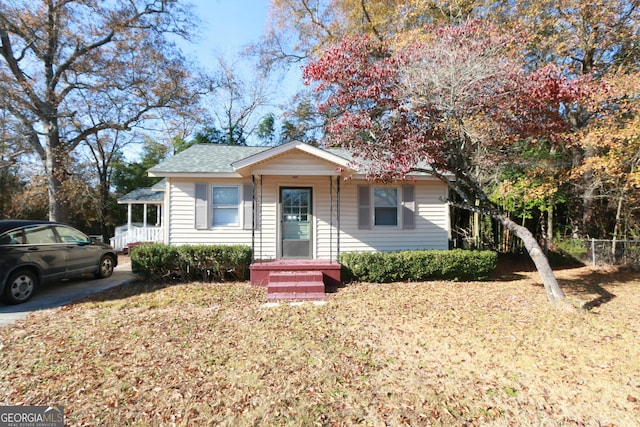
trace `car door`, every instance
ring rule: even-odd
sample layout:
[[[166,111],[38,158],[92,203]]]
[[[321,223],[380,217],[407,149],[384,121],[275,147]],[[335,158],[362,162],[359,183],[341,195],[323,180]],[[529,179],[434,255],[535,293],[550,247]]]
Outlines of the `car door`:
[[[66,261],[66,267],[67,277],[72,277],[84,273],[92,272],[97,269],[98,261],[98,251],[91,244],[91,240],[83,233],[71,227],[56,225],[55,229],[61,243],[61,248],[64,252]]]
[[[66,274],[66,263],[64,251],[60,250],[61,249],[53,229],[49,224],[39,224],[24,228],[24,244],[18,245],[22,255],[23,263],[34,264],[38,266],[41,272],[42,281],[56,281],[65,278]]]

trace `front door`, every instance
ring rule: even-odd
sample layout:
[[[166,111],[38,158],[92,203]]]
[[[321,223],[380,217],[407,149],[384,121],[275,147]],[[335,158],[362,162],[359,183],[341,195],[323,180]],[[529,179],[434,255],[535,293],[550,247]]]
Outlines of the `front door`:
[[[281,231],[281,250],[282,258],[312,258],[312,213],[311,209],[312,203],[312,188],[281,188],[280,193]]]

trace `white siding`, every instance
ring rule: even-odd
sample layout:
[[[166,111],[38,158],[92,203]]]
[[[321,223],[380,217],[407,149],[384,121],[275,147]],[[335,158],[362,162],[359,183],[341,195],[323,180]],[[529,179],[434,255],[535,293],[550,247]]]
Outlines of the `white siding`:
[[[398,227],[373,227],[369,229],[358,229],[357,206],[357,184],[367,184],[367,181],[354,181],[342,182],[341,193],[341,211],[340,226],[342,230],[340,237],[340,252],[363,251],[394,251],[408,249],[448,249],[448,206],[442,199],[447,196],[447,187],[439,181],[415,181],[415,205],[416,213],[414,229],[402,229]]]
[[[171,207],[168,217],[169,244],[177,245],[188,244],[242,244],[251,245],[251,230],[243,230],[243,209],[239,209],[240,221],[239,226],[202,229],[195,229],[195,182],[186,179],[172,178],[169,183],[169,202]],[[222,185],[239,185],[242,189],[242,184],[248,182],[245,180],[198,180],[197,182]],[[209,199],[211,191],[209,186]]]
[[[258,214],[260,218],[260,230],[256,230],[255,259],[277,259],[277,240],[277,205],[278,191],[275,185],[276,180],[272,177],[262,177],[262,183],[256,179],[256,191],[258,203]]]
[[[195,182],[223,185],[240,185],[250,183],[251,179],[202,179],[170,178],[165,201],[170,208],[165,210],[167,243],[175,245],[188,244],[238,244],[253,245],[255,259],[275,259],[280,257],[280,240],[278,199],[280,187],[312,187],[313,201],[312,212],[315,243],[313,247],[313,258],[336,259],[338,252],[337,184],[335,176],[331,185],[329,176],[280,176],[256,176],[255,195],[258,207],[257,216],[257,228],[252,237],[252,231],[243,229],[243,208],[239,209],[240,225],[236,227],[212,228],[201,230],[195,229]],[[441,199],[447,196],[446,186],[438,181],[415,181],[415,228],[409,229],[376,227],[366,230],[357,229],[357,184],[368,184],[364,180],[340,181],[340,252],[361,251],[391,251],[407,249],[446,249],[448,245],[448,205]],[[331,198],[330,187],[333,191],[333,204]]]

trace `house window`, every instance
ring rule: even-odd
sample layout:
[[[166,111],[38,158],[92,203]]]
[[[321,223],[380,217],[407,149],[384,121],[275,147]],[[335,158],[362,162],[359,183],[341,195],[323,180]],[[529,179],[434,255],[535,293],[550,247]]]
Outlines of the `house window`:
[[[240,199],[239,188],[238,186],[212,186],[212,226],[239,226],[239,203]]]
[[[357,217],[359,229],[370,229],[374,226],[387,227],[396,227],[400,226],[404,229],[411,229],[415,228],[415,212],[416,206],[414,194],[415,190],[413,184],[403,184],[402,186],[392,187],[373,187],[369,185],[358,185],[357,192],[357,206],[358,212]]]
[[[380,187],[374,187],[373,192],[373,203],[374,225],[377,226],[398,226],[398,188]]]

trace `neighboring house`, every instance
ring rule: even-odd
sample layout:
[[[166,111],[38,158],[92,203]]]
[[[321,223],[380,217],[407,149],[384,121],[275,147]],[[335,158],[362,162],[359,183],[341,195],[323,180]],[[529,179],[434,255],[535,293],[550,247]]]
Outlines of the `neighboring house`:
[[[406,181],[387,184],[379,184],[367,181],[364,174],[353,168],[352,158],[345,149],[319,148],[300,142],[292,142],[276,147],[256,147],[203,144],[193,146],[149,170],[149,176],[165,178],[162,224],[164,242],[171,245],[192,244],[244,244],[252,247],[254,259],[251,269],[251,282],[257,285],[266,285],[276,281],[312,282],[318,278],[309,272],[322,270],[325,284],[335,285],[340,283],[340,267],[337,261],[341,253],[351,251],[393,251],[411,249],[448,249],[450,227],[447,185],[426,174],[416,174]],[[303,270],[308,276],[292,277],[290,271]],[[272,271],[277,267],[285,271],[279,279]]]

